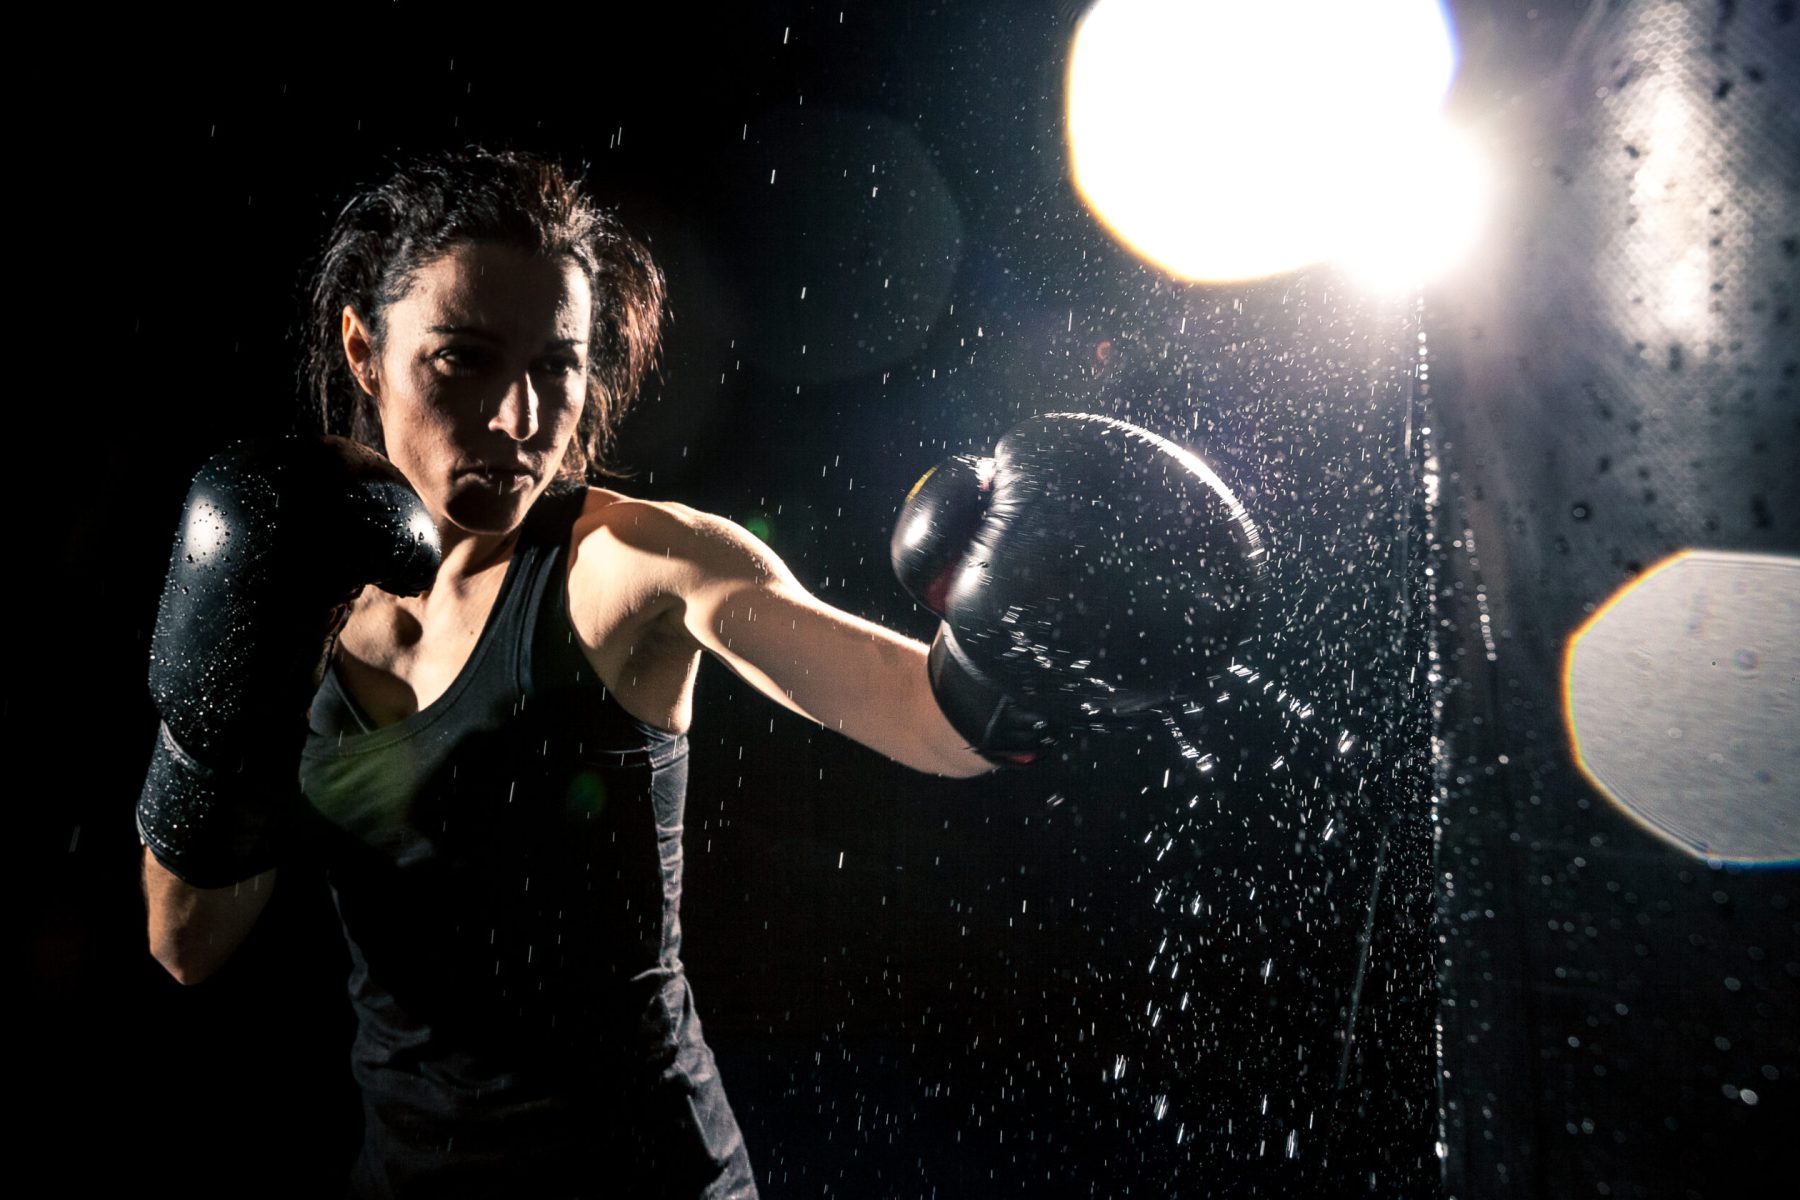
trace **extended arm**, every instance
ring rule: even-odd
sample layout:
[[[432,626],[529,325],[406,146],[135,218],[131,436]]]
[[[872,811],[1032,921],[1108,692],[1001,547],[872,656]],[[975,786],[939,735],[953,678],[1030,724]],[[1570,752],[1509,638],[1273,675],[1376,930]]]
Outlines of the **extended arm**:
[[[662,505],[658,539],[667,549],[668,587],[677,600],[680,622],[691,638],[771,699],[890,758],[924,772],[970,778],[993,770],[993,765],[969,749],[934,701],[926,673],[927,646],[825,603],[810,593],[767,545],[732,521],[680,505]]]

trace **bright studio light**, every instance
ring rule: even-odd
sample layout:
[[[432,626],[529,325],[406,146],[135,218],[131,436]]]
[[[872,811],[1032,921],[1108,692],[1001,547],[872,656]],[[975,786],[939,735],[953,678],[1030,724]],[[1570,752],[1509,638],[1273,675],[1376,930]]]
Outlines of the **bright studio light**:
[[[1372,184],[1344,198],[1342,242],[1333,257],[1366,287],[1385,292],[1401,291],[1427,281],[1463,259],[1474,244],[1486,213],[1491,184],[1487,168],[1467,137],[1436,121],[1419,133],[1416,151],[1393,162],[1385,187]]]
[[[1069,67],[1067,124],[1076,185],[1098,216],[1131,248],[1179,276],[1209,282],[1257,278],[1328,260],[1341,261],[1367,282],[1408,284],[1426,276],[1472,238],[1485,179],[1468,146],[1444,128],[1439,111],[1454,70],[1454,48],[1443,13],[1434,0],[1260,0],[1253,4],[1197,0],[1098,0],[1078,27]]]

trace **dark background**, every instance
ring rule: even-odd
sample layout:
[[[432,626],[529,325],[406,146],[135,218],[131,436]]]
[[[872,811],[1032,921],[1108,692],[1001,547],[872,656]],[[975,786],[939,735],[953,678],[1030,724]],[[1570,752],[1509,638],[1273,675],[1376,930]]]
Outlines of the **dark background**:
[[[1733,1195],[1792,1127],[1797,977],[1792,871],[1708,867],[1655,841],[1593,796],[1567,759],[1554,702],[1561,640],[1613,588],[1681,545],[1793,553],[1794,18],[1791,4],[1454,5],[1465,58],[1453,105],[1500,150],[1511,195],[1484,248],[1487,270],[1410,302],[1368,300],[1323,270],[1232,288],[1175,284],[1120,252],[1073,197],[1060,131],[1061,66],[1078,5],[994,4],[635,15],[517,5],[468,18],[404,4],[267,23],[161,15],[46,48],[15,223],[39,343],[55,363],[26,398],[15,668],[5,721],[28,812],[27,1140],[77,1182],[128,1169],[204,1194],[330,1194],[357,1139],[342,947],[323,890],[287,879],[253,937],[215,980],[183,990],[144,953],[130,812],[155,728],[142,670],[171,530],[191,471],[232,438],[292,427],[302,285],[332,213],[396,153],[473,141],[556,152],[649,237],[673,287],[666,366],[623,435],[624,489],[752,522],[821,598],[923,639],[932,628],[889,577],[884,547],[901,495],[943,453],[985,451],[1021,415],[1063,409],[1114,412],[1208,456],[1265,528],[1281,597],[1254,664],[1313,706],[1311,717],[1232,694],[1178,720],[1215,768],[1205,775],[1157,730],[1087,743],[1059,765],[970,784],[923,778],[777,709],[709,661],[699,683],[689,815],[685,959],[765,1195]],[[1692,91],[1706,148],[1676,178],[1721,209],[1712,337],[1647,327],[1628,299],[1662,260],[1632,214],[1634,82],[1659,78]],[[1427,466],[1442,478],[1441,506],[1424,503]],[[1480,653],[1484,605],[1499,654]]]

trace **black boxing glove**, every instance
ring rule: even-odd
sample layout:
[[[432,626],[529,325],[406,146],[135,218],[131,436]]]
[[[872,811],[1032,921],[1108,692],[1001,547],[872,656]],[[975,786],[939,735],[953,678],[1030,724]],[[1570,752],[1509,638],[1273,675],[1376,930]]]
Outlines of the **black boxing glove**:
[[[993,459],[959,454],[928,470],[908,493],[890,543],[890,560],[898,581],[926,608],[940,617],[946,614],[948,593],[959,571],[981,566],[963,560],[986,514],[995,465]],[[928,655],[928,676],[934,697],[947,719],[976,752],[999,765],[1022,765],[1036,760],[1053,746],[1058,733],[1042,715],[1024,708],[979,671],[960,648],[948,623],[940,625]]]
[[[198,470],[186,498],[160,602],[150,652],[149,687],[161,721],[136,815],[140,838],[164,867],[194,887],[220,888],[266,870],[276,862],[281,816],[297,795],[297,765],[306,734],[305,716],[353,597],[369,582],[400,595],[429,589],[441,559],[435,522],[399,471],[374,451],[343,438],[325,437],[245,444],[215,456]]]
[[[930,659],[933,692],[949,721],[979,753],[999,762],[1031,761],[1059,728],[1105,724],[1194,692],[1251,628],[1267,569],[1260,535],[1236,497],[1200,458],[1164,438],[1110,417],[1053,413],[1024,422],[1003,436],[992,460],[958,456],[933,469],[908,495],[890,549],[896,576],[920,602],[944,617]]]

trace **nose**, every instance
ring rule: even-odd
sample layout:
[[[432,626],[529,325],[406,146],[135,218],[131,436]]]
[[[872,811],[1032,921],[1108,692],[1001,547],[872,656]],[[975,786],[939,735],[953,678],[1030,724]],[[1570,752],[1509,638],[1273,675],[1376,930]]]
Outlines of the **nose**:
[[[500,397],[496,410],[488,424],[490,429],[504,433],[515,441],[525,442],[535,435],[539,427],[539,397],[528,372],[521,372]]]

